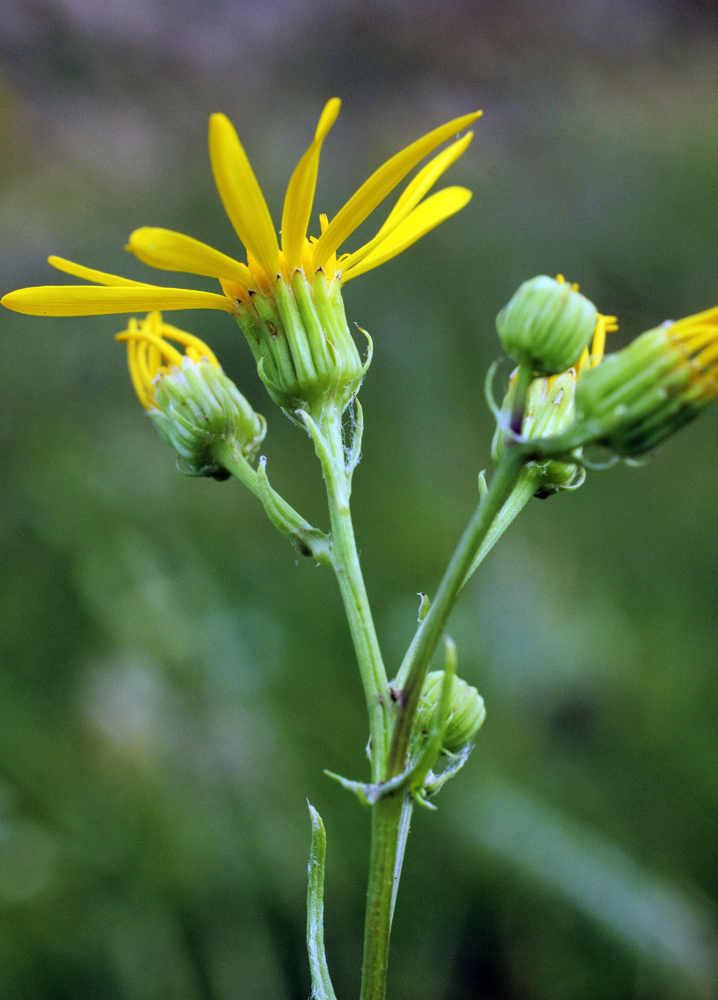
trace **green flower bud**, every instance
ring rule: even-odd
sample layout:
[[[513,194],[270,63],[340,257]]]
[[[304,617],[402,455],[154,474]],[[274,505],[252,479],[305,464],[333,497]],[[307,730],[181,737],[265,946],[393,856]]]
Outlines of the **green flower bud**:
[[[328,283],[325,274],[319,271],[311,282],[297,269],[288,285],[281,276],[270,292],[251,292],[237,302],[238,320],[257,362],[259,375],[273,400],[290,414],[300,408],[312,413],[320,411],[328,400],[335,400],[342,410],[358,390],[369,363],[363,365],[346,321],[339,281],[335,279]]]
[[[496,324],[504,349],[516,362],[530,367],[532,371],[545,375],[560,374],[576,363],[590,340],[596,326],[598,315],[594,305],[569,284],[546,276],[538,276],[522,284],[508,303],[498,314]]]
[[[453,676],[450,696],[448,720],[444,735],[443,746],[444,751],[453,754],[462,750],[474,737],[484,722],[486,713],[484,703],[476,688],[470,686],[460,678]],[[445,671],[435,671],[427,674],[423,684],[412,736],[412,741],[415,746],[428,736],[434,719],[434,714],[439,701]]]
[[[573,368],[560,375],[535,379],[529,387],[521,433],[526,438],[539,438],[556,436],[566,429],[573,421],[575,414],[575,394],[577,375]],[[585,478],[585,471],[575,464],[552,460],[541,462],[530,462],[523,473],[534,482],[536,496],[544,498],[558,491],[575,489],[582,484]],[[504,436],[501,428],[497,426],[492,445],[492,459],[496,464],[500,460],[504,446]],[[515,380],[513,378],[502,406],[502,413],[507,415],[511,412]]]
[[[156,408],[148,411],[162,438],[179,453],[183,469],[187,474],[223,478],[227,475],[215,458],[215,449],[218,444],[234,444],[245,459],[252,459],[266,433],[266,423],[263,417],[257,414],[228,377],[205,359],[197,362],[185,356],[180,368],[173,367],[167,372],[160,371],[155,378],[154,400]]]
[[[127,329],[116,335],[116,339],[127,344],[129,370],[136,393],[164,440],[178,451],[182,470],[188,474],[225,478],[229,475],[218,461],[216,453],[220,447],[234,447],[248,460],[257,450],[266,432],[266,424],[263,417],[255,413],[247,401],[222,371],[219,363],[209,346],[192,334],[164,323],[160,312],[152,312],[143,320],[131,318]],[[184,348],[183,355],[172,342]]]
[[[577,386],[576,403],[580,415],[593,432],[593,440],[605,445],[621,456],[636,456],[652,449],[699,413],[718,396],[718,307],[674,323],[668,322],[641,335],[625,349],[605,358],[602,364],[584,375]]]

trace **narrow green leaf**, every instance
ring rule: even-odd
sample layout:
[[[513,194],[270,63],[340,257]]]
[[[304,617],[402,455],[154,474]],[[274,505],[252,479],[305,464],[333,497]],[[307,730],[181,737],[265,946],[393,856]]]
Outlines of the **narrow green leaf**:
[[[313,1000],[336,1000],[327,966],[324,945],[324,922],[323,913],[324,873],[326,849],[326,838],[324,824],[317,811],[307,801],[312,827],[311,849],[308,870],[307,915],[307,944],[313,991],[312,996]]]

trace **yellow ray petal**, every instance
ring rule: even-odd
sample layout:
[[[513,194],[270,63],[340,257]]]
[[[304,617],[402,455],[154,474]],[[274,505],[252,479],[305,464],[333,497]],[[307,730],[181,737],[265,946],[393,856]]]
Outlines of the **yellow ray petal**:
[[[177,367],[180,368],[182,364],[182,354],[175,348],[161,337],[150,332],[146,331],[136,334],[126,331],[126,332],[115,335],[115,339],[120,342],[124,341],[135,340],[146,344],[153,345],[159,352],[163,359]],[[156,372],[148,371],[149,379],[153,378]]]
[[[160,228],[143,227],[136,230],[131,234],[126,248],[146,264],[153,267],[202,275],[235,282],[246,288],[253,286],[255,283],[247,266],[195,239],[180,233]]]
[[[339,98],[332,98],[325,106],[319,121],[313,141],[301,159],[291,177],[285,197],[281,228],[282,249],[290,270],[300,266],[309,221],[313,205],[321,148],[324,140],[337,118],[341,105]]]
[[[0,304],[20,313],[43,316],[72,316],[123,313],[156,309],[216,309],[233,312],[233,305],[226,297],[207,292],[145,285],[125,287],[82,286],[41,286],[13,291],[3,297]]]
[[[464,152],[473,138],[473,133],[469,132],[461,139],[455,142],[426,165],[407,186],[384,223],[374,238],[354,253],[350,254],[343,262],[344,267],[349,269],[365,257],[396,228],[405,220],[438,179]]]
[[[364,259],[341,276],[343,283],[376,267],[402,252],[428,232],[465,206],[472,197],[472,193],[467,189],[460,187],[450,187],[441,190],[425,200],[383,241]]]
[[[65,273],[106,286],[127,286],[152,287],[144,283],[85,267],[60,257],[53,255],[48,258],[48,262],[57,269]]]
[[[245,248],[255,256],[270,279],[276,275],[279,263],[279,247],[270,214],[260,187],[234,128],[228,118],[222,114],[214,114],[210,117],[209,138],[210,157],[216,185],[226,212]]]
[[[139,363],[137,357],[137,340],[130,340],[127,344],[127,356],[129,372],[133,386],[140,401],[145,408],[150,409],[154,402],[148,391],[141,373]]]
[[[200,357],[206,357],[207,360],[221,370],[221,367],[216,356],[209,346],[199,338],[192,334],[166,323],[162,323],[160,335],[163,337],[181,344],[187,348],[192,348],[196,349]],[[135,336],[142,336],[142,334],[135,334]]]
[[[679,333],[694,324],[698,324],[708,322],[714,322],[718,321],[718,306],[696,314],[680,319],[673,324],[671,329],[675,333]]]
[[[420,160],[447,139],[469,125],[479,117],[482,112],[476,112],[453,120],[427,134],[397,154],[381,166],[357,191],[336,215],[320,238],[314,250],[314,267],[321,267],[341,244]]]

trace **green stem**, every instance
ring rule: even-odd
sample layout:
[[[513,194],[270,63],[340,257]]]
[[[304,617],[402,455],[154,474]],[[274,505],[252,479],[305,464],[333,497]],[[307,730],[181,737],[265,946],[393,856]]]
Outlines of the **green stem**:
[[[266,474],[264,458],[260,458],[259,470],[255,471],[237,448],[230,445],[216,447],[215,456],[222,467],[234,476],[261,501],[269,518],[276,527],[296,544],[303,555],[313,555],[320,563],[332,564],[330,538],[314,528],[285,501],[269,484]]]
[[[398,840],[393,881],[390,919],[393,920],[393,915],[403,863],[404,855],[409,832],[414,803],[411,793],[404,788],[402,808],[398,826]]]
[[[256,497],[261,499],[256,472],[241,453],[235,444],[231,443],[217,446],[215,453],[215,457],[221,466],[237,479]]]
[[[459,593],[478,553],[497,516],[517,483],[527,457],[527,447],[508,443],[487,493],[477,508],[453,555],[428,614],[420,626],[408,651],[397,678],[398,685],[402,691],[402,707],[395,727],[390,756],[388,778],[397,775],[404,771],[410,733],[423,682],[431,659]]]
[[[407,821],[407,833],[410,811],[405,815],[405,796],[403,790],[380,799],[372,808],[371,848],[365,924],[364,946],[360,1000],[385,1000],[390,934],[395,894],[395,879],[398,880],[397,861],[400,842],[399,834],[403,815]]]
[[[304,420],[314,439],[316,450],[322,464],[329,507],[333,556],[332,560],[344,605],[362,679],[368,711],[371,740],[371,760],[372,780],[377,783],[385,777],[391,730],[391,707],[389,687],[360,566],[349,506],[350,480],[346,465],[341,414],[337,408],[328,406],[321,415],[318,427],[309,417]]]
[[[541,480],[542,473],[534,466],[526,466],[521,473],[516,485],[494,519],[482,542],[464,581],[465,584],[517,516],[535,494]]]

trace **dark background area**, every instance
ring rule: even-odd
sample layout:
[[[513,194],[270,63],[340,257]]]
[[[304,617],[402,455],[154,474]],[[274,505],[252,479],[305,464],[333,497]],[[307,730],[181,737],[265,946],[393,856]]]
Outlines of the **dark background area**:
[[[333,215],[363,179],[399,148],[453,116],[482,107],[474,143],[447,177],[475,191],[470,206],[399,258],[346,286],[347,315],[373,334],[376,358],[362,391],[367,428],[354,490],[355,525],[388,669],[395,670],[415,625],[418,591],[432,592],[477,497],[476,475],[487,464],[492,425],[483,398],[483,375],[498,353],[493,317],[521,281],[537,273],[565,273],[604,311],[620,316],[614,346],[663,321],[718,303],[718,17],[714,3],[641,2],[267,1],[5,0],[0,7],[0,259],[2,290],[57,281],[44,259],[52,253],[141,280],[149,273],[122,249],[131,230],[144,224],[176,228],[236,256],[240,250],[213,186],[206,148],[207,115],[221,109],[233,119],[278,221],[285,185],[329,96],[345,101],[323,154],[316,208]],[[327,950],[338,997],[358,993],[369,818],[321,769],[362,776],[366,726],[358,676],[335,585],[328,572],[298,559],[239,484],[184,479],[136,401],[115,334],[123,317],[42,320],[3,313],[0,360],[0,1000],[301,1000],[311,993],[303,939],[309,796],[328,826]],[[667,1000],[718,996],[718,735],[718,617],[718,408],[668,442],[646,466],[591,474],[581,491],[531,503],[467,589],[451,625],[462,673],[486,698],[488,717],[469,765],[438,799],[439,812],[415,815],[396,915],[389,990],[393,1000]],[[324,527],[322,483],[309,442],[270,404],[239,331],[222,313],[193,312],[169,317],[208,341],[243,392],[270,423],[265,446],[272,482],[298,508]],[[169,275],[166,283],[212,288],[212,282]]]

